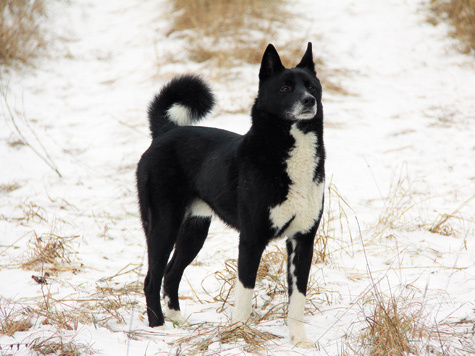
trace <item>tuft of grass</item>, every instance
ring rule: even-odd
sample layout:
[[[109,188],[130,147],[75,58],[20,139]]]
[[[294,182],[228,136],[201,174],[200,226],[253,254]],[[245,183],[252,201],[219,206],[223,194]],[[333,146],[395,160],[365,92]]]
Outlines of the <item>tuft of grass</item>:
[[[25,309],[19,310],[15,305],[15,304],[8,301],[1,297],[0,302],[0,334],[3,335],[11,336],[17,332],[28,331],[33,325],[31,321],[30,313],[27,313]]]
[[[67,342],[64,337],[60,334],[56,334],[52,336],[45,338],[36,338],[30,343],[28,347],[35,352],[40,355],[72,356],[89,355],[95,354],[94,353],[90,346],[74,342],[73,338]]]
[[[0,64],[10,64],[15,61],[26,63],[42,48],[44,48],[46,41],[44,37],[44,31],[41,25],[46,17],[45,4],[46,0],[11,0],[0,2]]]
[[[36,269],[41,267],[43,269],[46,265],[51,273],[66,269],[75,269],[71,266],[72,264],[71,255],[75,254],[71,243],[79,236],[59,236],[52,233],[43,234],[38,236],[35,230],[32,237],[29,242],[30,247],[27,256],[26,261],[22,263],[21,267],[25,269]]]
[[[459,320],[452,322],[445,320],[438,322],[434,318],[426,304],[427,295],[420,292],[408,285],[400,288],[398,294],[385,295],[374,281],[370,292],[366,291],[359,299],[358,303],[362,310],[362,317],[351,326],[361,325],[356,332],[349,334],[346,346],[352,352],[344,354],[357,356],[370,355],[374,356],[427,355],[444,355],[459,356],[471,354],[475,351],[473,344],[473,330],[469,330],[473,324],[473,320]]]
[[[407,354],[416,354],[416,342],[422,339],[424,335],[428,333],[427,328],[421,321],[423,314],[423,306],[419,303],[400,297],[391,296],[386,301],[380,293],[373,293],[370,303],[373,303],[372,312],[364,318],[366,326],[360,336],[360,341],[363,348],[369,351],[370,355],[379,356],[397,356]]]
[[[442,21],[448,21],[451,25],[453,29],[451,35],[454,37],[459,39],[464,46],[462,49],[463,52],[468,53],[475,51],[475,2],[472,0],[431,0],[431,8],[436,18],[430,18],[429,21],[435,23]]]
[[[241,322],[226,326],[209,326],[202,324],[198,327],[194,329],[193,333],[189,336],[183,337],[173,342],[173,345],[179,345],[187,355],[193,355],[202,354],[207,351],[211,344],[216,343],[222,344],[237,343],[243,340],[246,345],[242,350],[254,354],[258,354],[267,350],[269,342],[281,337],[269,332],[263,332],[245,323]]]
[[[439,214],[433,222],[427,229],[428,231],[446,236],[456,236],[459,232],[455,226],[454,228],[454,221],[462,222],[465,221],[469,221],[473,223],[473,221],[465,218],[460,215],[460,211],[465,207],[473,200],[475,199],[475,195],[467,200],[450,213],[445,213]]]

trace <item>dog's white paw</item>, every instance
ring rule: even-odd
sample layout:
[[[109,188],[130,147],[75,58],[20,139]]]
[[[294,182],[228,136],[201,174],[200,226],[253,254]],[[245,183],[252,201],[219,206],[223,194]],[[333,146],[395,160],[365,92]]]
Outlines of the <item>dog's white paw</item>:
[[[170,309],[169,306],[169,298],[168,296],[164,296],[164,305],[163,312],[165,317],[171,321],[176,325],[182,326],[183,325],[189,325],[189,322],[182,315],[180,310]]]
[[[187,319],[184,318],[181,314],[179,310],[170,310],[169,312],[165,314],[166,318],[171,320],[174,324],[181,325],[190,325],[190,324]]]
[[[189,324],[188,320],[184,318],[179,310],[176,310],[165,308],[164,313],[167,319],[171,320],[173,323],[181,326],[185,325],[189,325]]]
[[[290,333],[290,337],[292,344],[296,346],[296,347],[308,349],[315,348],[315,344],[309,341],[306,335],[305,331],[303,327],[299,328],[298,332],[294,332],[296,331]]]

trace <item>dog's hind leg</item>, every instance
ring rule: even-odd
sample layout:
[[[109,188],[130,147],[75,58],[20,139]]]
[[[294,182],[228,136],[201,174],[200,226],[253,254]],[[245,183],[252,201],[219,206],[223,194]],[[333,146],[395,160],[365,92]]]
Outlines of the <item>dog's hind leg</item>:
[[[147,235],[148,255],[148,272],[144,284],[144,290],[146,298],[148,319],[150,327],[162,326],[165,324],[160,302],[160,294],[162,281],[170,254],[176,241],[180,226],[184,216],[184,210],[170,204],[171,205],[163,205],[163,208],[159,209],[152,214],[151,227]]]
[[[211,220],[211,217],[189,216],[182,225],[180,229],[173,256],[167,266],[164,279],[164,287],[163,285],[165,306],[164,311],[166,317],[179,324],[183,324],[187,323],[186,319],[181,315],[178,294],[179,285],[185,269],[194,259],[201,249],[207,236]]]
[[[299,234],[287,240],[288,262],[288,286],[289,294],[288,323],[290,336],[292,343],[299,347],[308,348],[314,347],[314,345],[308,341],[305,330],[304,321],[304,315],[307,286],[313,252],[313,245],[316,229],[312,229],[311,233],[305,234]]]

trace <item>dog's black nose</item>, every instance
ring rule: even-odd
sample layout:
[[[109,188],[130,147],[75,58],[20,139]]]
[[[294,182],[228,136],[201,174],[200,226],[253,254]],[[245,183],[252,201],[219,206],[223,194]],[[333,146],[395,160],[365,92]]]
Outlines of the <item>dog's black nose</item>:
[[[306,107],[312,107],[314,106],[316,101],[314,97],[313,96],[307,95],[301,99],[301,103]]]

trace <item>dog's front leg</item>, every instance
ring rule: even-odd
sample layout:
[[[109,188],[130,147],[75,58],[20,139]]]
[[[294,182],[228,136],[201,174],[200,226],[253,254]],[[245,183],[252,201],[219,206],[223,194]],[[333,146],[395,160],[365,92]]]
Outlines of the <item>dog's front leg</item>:
[[[232,318],[232,323],[241,322],[246,322],[249,318],[251,314],[253,292],[255,285],[256,277],[261,257],[266,245],[257,243],[241,235],[239,246],[238,269],[238,275],[236,279],[235,290],[235,307],[233,311]]]
[[[311,264],[313,252],[313,245],[315,230],[308,234],[299,234],[287,240],[288,262],[288,282],[289,296],[288,319],[289,332],[292,343],[299,347],[308,348],[314,347],[314,344],[308,341],[306,334],[304,323],[304,315],[306,295],[307,285]]]

